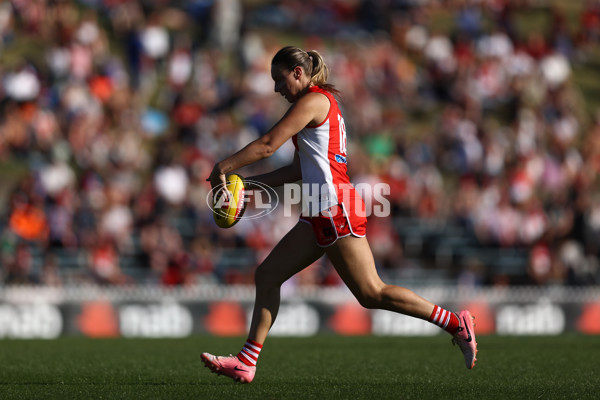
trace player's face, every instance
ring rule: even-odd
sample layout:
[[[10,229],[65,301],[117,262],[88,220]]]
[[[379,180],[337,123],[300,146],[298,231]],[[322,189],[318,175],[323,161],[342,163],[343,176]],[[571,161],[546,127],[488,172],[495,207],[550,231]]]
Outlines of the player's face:
[[[299,76],[300,74],[298,70],[301,67],[297,67],[291,71],[285,68],[278,66],[272,66],[271,70],[271,74],[275,84],[274,87],[274,91],[281,94],[288,102],[292,103],[297,100],[302,90],[301,83]]]

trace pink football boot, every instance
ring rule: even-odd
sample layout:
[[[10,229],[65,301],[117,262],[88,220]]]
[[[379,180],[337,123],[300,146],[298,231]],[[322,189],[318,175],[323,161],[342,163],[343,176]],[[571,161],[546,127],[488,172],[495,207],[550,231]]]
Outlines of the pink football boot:
[[[245,383],[250,383],[255,376],[256,366],[248,366],[244,363],[236,356],[217,356],[207,353],[202,353],[201,358],[205,365],[207,367],[214,373],[220,375],[224,375],[233,379],[238,382]]]
[[[467,369],[472,369],[475,365],[477,350],[477,344],[474,329],[473,318],[468,310],[464,310],[457,314],[461,323],[458,331],[452,340],[453,344],[457,344],[463,353]]]

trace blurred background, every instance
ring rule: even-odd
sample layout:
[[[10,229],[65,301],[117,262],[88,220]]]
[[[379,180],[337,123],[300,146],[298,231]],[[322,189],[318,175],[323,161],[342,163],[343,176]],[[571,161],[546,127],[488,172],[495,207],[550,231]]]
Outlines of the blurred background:
[[[367,234],[384,281],[404,285],[435,285],[448,288],[593,287],[600,282],[600,54],[600,1],[504,0],[301,0],[193,0],[187,1],[141,0],[2,0],[0,6],[0,277],[4,290],[22,285],[50,288],[102,286],[132,288],[140,285],[176,288],[252,284],[254,268],[298,219],[283,217],[281,208],[264,218],[243,221],[227,231],[216,226],[205,200],[210,187],[206,181],[214,164],[265,133],[283,114],[289,105],[273,91],[269,61],[280,47],[291,44],[321,52],[331,71],[330,81],[338,87],[348,130],[349,173],[354,184],[384,182],[390,185],[391,217],[370,217]],[[287,288],[337,287],[343,285],[325,258],[286,283]],[[294,147],[288,142],[272,157],[240,172],[246,176],[271,170],[291,162]]]

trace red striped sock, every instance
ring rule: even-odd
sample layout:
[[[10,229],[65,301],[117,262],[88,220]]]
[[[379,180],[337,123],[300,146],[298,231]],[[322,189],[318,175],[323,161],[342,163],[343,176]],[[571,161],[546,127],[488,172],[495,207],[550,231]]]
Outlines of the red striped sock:
[[[248,339],[247,340],[244,346],[237,356],[243,363],[249,366],[256,366],[257,360],[260,353],[262,349],[262,345],[252,340]]]
[[[435,305],[432,313],[428,321],[437,325],[441,328],[445,330],[449,333],[453,335],[457,332],[460,322],[456,314],[452,312],[446,310],[436,305]]]

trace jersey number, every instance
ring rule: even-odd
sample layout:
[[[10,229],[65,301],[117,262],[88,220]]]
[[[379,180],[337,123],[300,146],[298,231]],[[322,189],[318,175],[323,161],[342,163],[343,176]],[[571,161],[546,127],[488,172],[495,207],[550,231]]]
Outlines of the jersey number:
[[[339,132],[340,138],[339,136],[340,144],[340,151],[342,155],[346,155],[346,129],[344,120],[341,114],[338,114]]]

